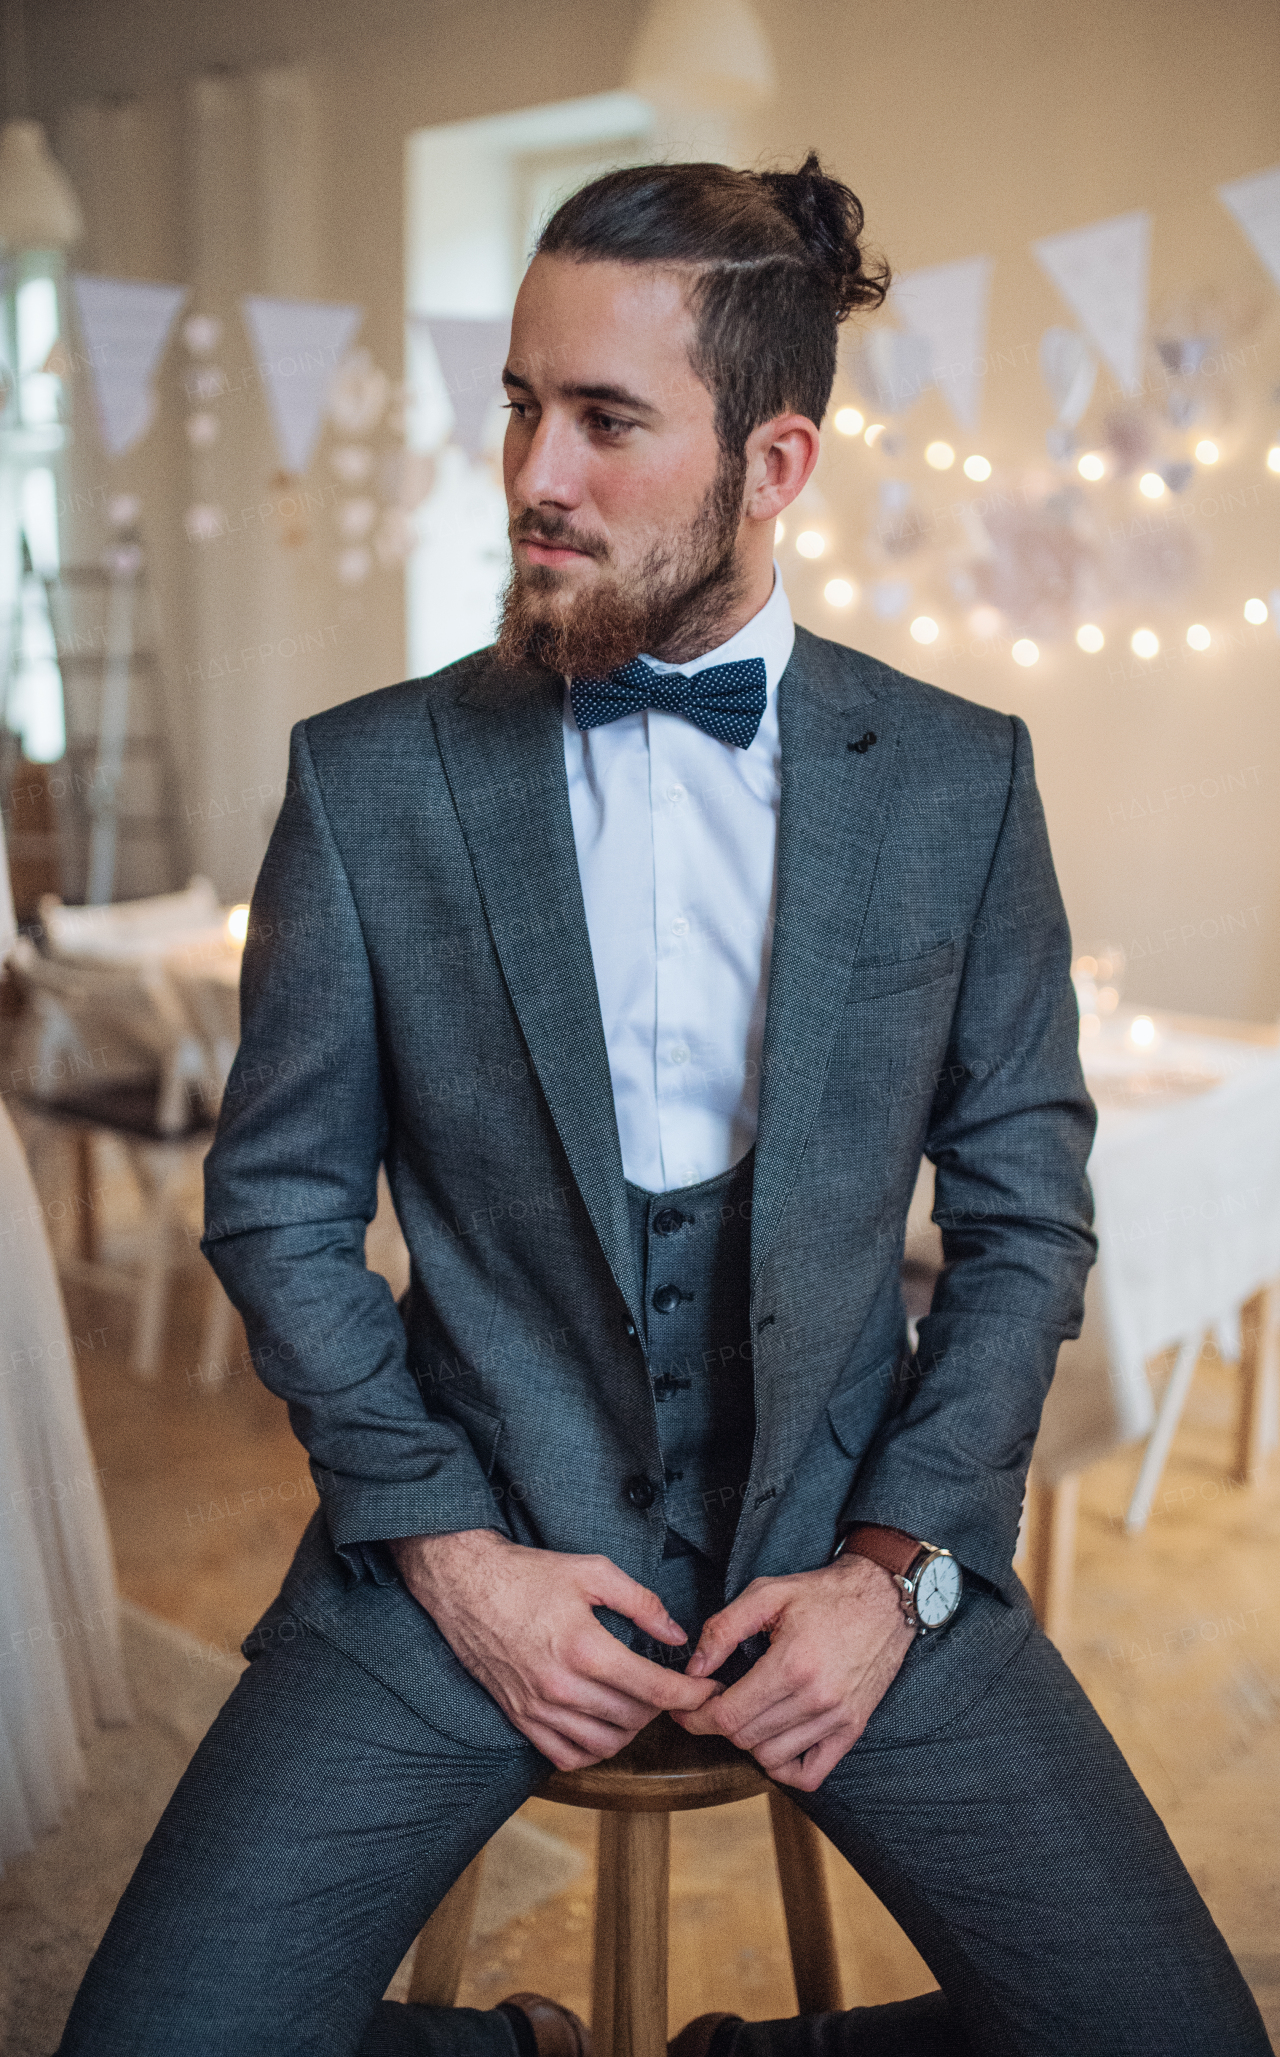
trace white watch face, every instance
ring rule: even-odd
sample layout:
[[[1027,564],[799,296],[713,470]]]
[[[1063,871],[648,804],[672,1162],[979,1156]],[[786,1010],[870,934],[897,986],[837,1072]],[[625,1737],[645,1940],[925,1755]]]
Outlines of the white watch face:
[[[929,1561],[921,1574],[915,1589],[914,1604],[919,1620],[927,1627],[936,1627],[947,1621],[957,1606],[961,1591],[961,1574],[957,1562],[951,1556],[939,1556]]]

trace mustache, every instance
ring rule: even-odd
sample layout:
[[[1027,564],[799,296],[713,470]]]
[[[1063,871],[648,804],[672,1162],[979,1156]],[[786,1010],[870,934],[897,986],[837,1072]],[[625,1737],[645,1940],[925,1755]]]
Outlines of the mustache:
[[[512,542],[519,540],[538,540],[555,547],[572,548],[601,561],[606,560],[611,553],[604,537],[577,531],[566,517],[552,513],[536,514],[530,511],[510,523],[509,531]]]

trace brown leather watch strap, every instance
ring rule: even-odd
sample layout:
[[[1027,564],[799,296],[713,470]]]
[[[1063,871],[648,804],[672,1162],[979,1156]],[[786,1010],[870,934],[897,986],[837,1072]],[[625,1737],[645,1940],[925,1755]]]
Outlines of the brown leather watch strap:
[[[904,1576],[921,1548],[920,1541],[902,1531],[884,1526],[865,1524],[848,1530],[845,1540],[845,1553],[867,1557],[892,1575]]]

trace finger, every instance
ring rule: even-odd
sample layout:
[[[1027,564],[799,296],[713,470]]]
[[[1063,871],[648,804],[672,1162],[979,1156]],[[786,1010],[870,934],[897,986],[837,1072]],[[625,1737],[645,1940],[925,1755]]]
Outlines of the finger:
[[[770,1772],[770,1776],[778,1783],[790,1785],[797,1789],[811,1792],[817,1790],[831,1771],[854,1745],[856,1737],[846,1726],[796,1759]]]
[[[537,1703],[530,1711],[528,1719],[571,1745],[588,1753],[590,1761],[599,1761],[614,1755],[633,1739],[638,1729],[600,1720],[572,1708],[564,1708],[545,1703]]]
[[[608,1559],[602,1556],[583,1560],[587,1568],[586,1587],[593,1605],[606,1605],[625,1616],[657,1640],[670,1644],[688,1641],[686,1632],[669,1614],[658,1596],[625,1573]]]
[[[653,1719],[654,1708],[651,1700],[603,1684],[593,1678],[566,1670],[552,1684],[544,1680],[541,1689],[544,1702],[557,1710],[567,1709],[636,1733]]]
[[[722,1692],[713,1708],[707,1707],[708,1716],[722,1734],[737,1744],[743,1727],[764,1717],[774,1708],[796,1697],[797,1688],[788,1675],[781,1650],[775,1645],[750,1670],[744,1677]]]
[[[716,1671],[740,1643],[773,1624],[787,1596],[786,1583],[780,1580],[762,1579],[753,1582],[741,1595],[704,1624],[699,1643],[686,1669],[686,1675],[701,1677]]]
[[[582,1667],[585,1675],[644,1703],[652,1711],[698,1708],[710,1695],[712,1681],[687,1677],[684,1673],[668,1668],[629,1650],[601,1625],[593,1622],[592,1627],[596,1633],[589,1661]]]
[[[754,1753],[760,1746],[818,1717],[817,1712],[800,1693],[790,1693],[745,1719],[741,1720],[733,1733],[733,1739],[739,1746]],[[840,1718],[837,1714],[828,1714],[828,1721]]]
[[[812,1715],[808,1718],[795,1719],[768,1739],[758,1744],[747,1746],[762,1768],[770,1772],[778,1765],[784,1765],[823,1743],[834,1733],[847,1731],[849,1723],[843,1712]]]

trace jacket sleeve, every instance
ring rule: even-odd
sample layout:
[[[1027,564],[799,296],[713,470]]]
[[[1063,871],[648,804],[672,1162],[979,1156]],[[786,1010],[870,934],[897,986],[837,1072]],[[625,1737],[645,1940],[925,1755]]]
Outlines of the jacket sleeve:
[[[1071,940],[1052,862],[1026,725],[1015,719],[1011,773],[1004,816],[978,912],[972,923],[946,1057],[932,1095],[924,1152],[937,1168],[934,1220],[942,1231],[945,1262],[915,1354],[898,1375],[893,1409],[859,1471],[840,1523],[880,1522],[950,1547],[963,1565],[1008,1591],[1030,1453],[1062,1339],[1080,1334],[1085,1280],[1096,1251],[1086,1165],[1097,1119],[1079,1064],[1077,1007],[1070,977]]]
[[[374,984],[356,902],[328,819],[304,724],[293,729],[287,792],[253,893],[241,981],[241,1040],[205,1169],[205,1231],[201,1246],[246,1325],[253,1364],[266,1385],[286,1400],[293,1428],[307,1450],[333,1543],[357,1576],[387,1577],[381,1552],[365,1553],[361,1545],[404,1535],[503,1526],[480,1465],[460,1428],[429,1415],[408,1364],[405,1331],[386,1280],[366,1268],[363,1239],[377,1205],[377,1177],[387,1135]]]

